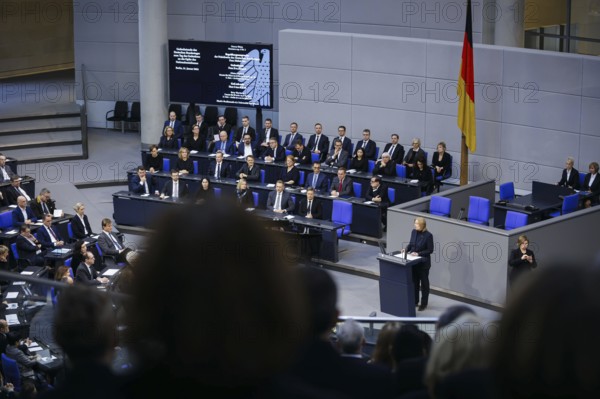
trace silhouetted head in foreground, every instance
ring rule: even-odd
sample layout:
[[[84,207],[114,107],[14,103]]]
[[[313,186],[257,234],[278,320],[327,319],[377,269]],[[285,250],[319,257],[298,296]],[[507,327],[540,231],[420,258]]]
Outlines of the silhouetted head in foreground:
[[[597,337],[600,326],[600,268],[574,265],[544,267],[533,274],[511,297],[500,325],[499,336],[492,365],[503,398],[590,398],[600,396],[600,342]]]
[[[304,337],[304,330],[306,325],[304,299],[285,246],[260,221],[229,203],[213,201],[201,206],[179,206],[163,216],[154,227],[156,232],[147,243],[148,250],[137,259],[131,286],[134,310],[129,312],[131,340],[138,366],[154,384],[171,385],[169,389],[197,389],[201,386],[231,391],[251,389],[287,367]]]

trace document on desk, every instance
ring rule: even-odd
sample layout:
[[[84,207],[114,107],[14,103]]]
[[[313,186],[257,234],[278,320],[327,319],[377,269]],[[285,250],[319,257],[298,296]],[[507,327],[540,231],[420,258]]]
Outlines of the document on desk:
[[[6,320],[9,326],[10,325],[16,325],[20,324],[18,317],[16,314],[7,314],[6,316]]]
[[[283,218],[287,220],[291,220],[295,218],[294,217],[293,215],[287,215],[283,217]]]
[[[190,154],[194,155],[192,154],[196,154],[199,152],[196,150],[192,150],[191,149]]]
[[[139,195],[142,197],[147,197],[151,194],[144,193],[144,194]]]
[[[18,309],[19,305],[18,303],[8,303],[6,309],[9,310],[13,310]]]
[[[374,202],[372,201],[365,201],[364,204],[374,204]]]
[[[13,281],[13,283],[11,284],[16,285],[24,285],[26,284],[25,281]]]
[[[420,256],[416,256],[409,254],[407,254],[407,257],[406,257],[408,261],[411,261],[422,258]],[[403,253],[399,253],[394,255],[393,256],[403,259],[404,258],[404,254]]]
[[[118,272],[120,270],[118,269],[108,269],[101,275],[106,276],[112,276]]]
[[[270,183],[266,185],[267,188],[271,188],[275,187],[275,184],[271,183]]]
[[[255,210],[255,208],[246,208],[247,213],[248,212],[251,212]]]
[[[29,348],[28,346],[28,350],[31,352],[35,352],[42,351],[43,349],[43,348],[39,346],[33,347],[30,346]]]
[[[62,209],[55,209],[53,213],[53,217],[56,218],[62,217],[63,213]]]
[[[32,275],[35,273],[32,271],[23,271],[19,274],[26,275]]]
[[[410,180],[410,183],[417,183],[420,181],[416,179],[412,179],[414,180]]]
[[[17,230],[16,229],[12,229],[14,230],[6,231],[5,234],[13,234],[17,233]]]
[[[59,248],[52,250],[52,253],[58,255],[65,254],[70,252],[70,249],[64,248]],[[33,272],[30,273],[33,274]]]

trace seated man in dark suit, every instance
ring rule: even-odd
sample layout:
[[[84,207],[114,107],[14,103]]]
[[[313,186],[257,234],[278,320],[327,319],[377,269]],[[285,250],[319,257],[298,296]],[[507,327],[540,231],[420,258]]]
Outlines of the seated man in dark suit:
[[[13,175],[11,178],[11,185],[6,188],[6,200],[9,205],[13,205],[17,204],[17,197],[21,196],[25,197],[26,201],[29,202],[31,201],[31,197],[29,195],[21,186],[21,178],[17,175]]]
[[[223,130],[219,132],[219,136],[220,140],[214,143],[209,146],[209,151],[213,153],[220,151],[224,154],[234,155],[235,148],[232,142],[229,142],[227,132]]]
[[[167,182],[163,188],[160,198],[170,197],[174,199],[180,198],[184,198],[188,193],[188,188],[186,183],[182,181],[179,181],[179,172],[175,169],[171,169],[171,180]]]
[[[290,125],[290,133],[286,135],[286,136],[282,145],[288,150],[292,151],[295,149],[295,145],[298,139],[302,142],[303,136],[299,133],[297,133],[298,124],[296,122],[292,122]]]
[[[212,178],[218,180],[226,178],[231,177],[231,172],[229,164],[223,161],[223,153],[217,152],[215,157],[215,161],[210,163],[208,171],[208,175]]]
[[[373,170],[373,175],[377,175],[393,177],[397,175],[396,170],[396,162],[392,161],[389,153],[383,152],[381,160],[377,161]]]
[[[391,134],[391,142],[386,144],[384,148],[384,152],[388,152],[390,154],[391,160],[400,165],[403,161],[405,153],[404,148],[399,142],[399,138],[398,134]]]
[[[335,138],[334,143],[333,150],[328,157],[325,163],[330,166],[337,167],[346,167],[348,159],[348,152],[343,149],[343,145],[341,140]]]
[[[321,165],[319,162],[314,162],[312,167],[313,173],[308,174],[308,176],[305,180],[305,187],[312,187],[319,193],[328,193],[328,180],[324,173],[320,173]]]
[[[356,152],[359,148],[363,148],[364,154],[365,152],[365,157],[369,160],[376,160],[376,143],[372,140],[370,140],[370,133],[371,135],[370,129],[364,129],[362,134],[363,136],[363,140],[357,142],[354,151],[354,156],[356,156]]]
[[[566,168],[562,171],[562,175],[561,180],[556,185],[567,187],[574,189],[580,189],[580,179],[578,170],[574,168],[574,160],[572,157],[568,157],[566,163]]]
[[[203,119],[203,115],[200,113],[196,113],[195,116],[195,122],[189,126],[188,137],[192,137],[192,131],[194,126],[198,126],[199,130],[199,135],[205,142],[208,138],[208,125]]]
[[[321,201],[315,198],[315,188],[309,187],[306,193],[306,198],[304,198],[300,201],[298,214],[307,218],[322,219],[323,217],[323,211]]]
[[[17,197],[17,206],[12,212],[12,225],[15,227],[19,227],[24,224],[28,225],[34,223],[38,220],[29,206],[27,206],[27,202],[26,197],[21,196]]]
[[[42,255],[41,245],[37,239],[31,234],[29,226],[26,223],[20,226],[20,233],[17,237],[16,242],[17,251],[19,258],[28,260],[31,265],[40,266],[44,266],[44,259]]]
[[[311,158],[311,154],[310,150],[303,145],[301,140],[297,140],[295,144],[295,147],[292,153],[293,158],[294,156],[294,161],[301,164],[311,164],[312,160]]]
[[[0,153],[0,182],[3,182],[10,181],[11,177],[15,174],[12,170],[9,165],[6,165],[6,157],[4,154]]]
[[[257,142],[257,147],[260,152],[263,158],[265,153],[270,147],[270,140],[274,139],[279,143],[279,134],[277,129],[272,127],[272,121],[270,118],[266,118],[264,126],[265,125],[264,129],[260,131]]]
[[[237,155],[246,157],[250,155],[257,157],[259,156],[259,152],[254,145],[251,138],[250,134],[247,134],[243,136],[243,140],[237,147]]]
[[[311,135],[307,144],[308,149],[313,153],[319,154],[319,162],[324,162],[327,158],[328,151],[329,147],[329,140],[327,136],[322,133],[322,126],[320,123],[316,123],[314,127],[315,131],[315,134]]]
[[[267,203],[266,210],[272,210],[277,213],[293,213],[295,206],[290,194],[284,190],[284,183],[282,180],[278,180],[276,184],[276,190],[269,193]]]
[[[255,165],[255,158],[251,155],[246,157],[246,164],[244,164],[236,174],[236,178],[241,178],[245,179],[250,182],[258,182],[260,179],[260,169],[258,165]]]
[[[116,257],[117,262],[127,262],[126,257],[127,254],[132,251],[131,248],[125,247],[114,233],[112,233],[113,225],[111,219],[105,218],[101,221],[102,231],[98,236],[97,242],[103,255],[113,256]]]
[[[381,183],[381,178],[378,176],[373,176],[370,181],[371,188],[365,192],[365,201],[371,201],[378,205],[382,208],[381,212],[382,222],[384,227],[384,231],[386,230],[387,222],[387,209],[390,204],[387,187]]]
[[[182,138],[184,134],[184,131],[182,123],[177,118],[177,114],[173,111],[172,110],[169,114],[169,118],[168,120],[164,122],[163,128],[161,132],[162,135],[162,133],[167,126],[170,126],[174,131],[174,135],[176,139]]]
[[[131,178],[129,185],[129,192],[137,194],[153,194],[158,188],[155,183],[153,176],[147,176],[146,171],[144,167],[140,165],[137,169],[137,174]]]
[[[46,214],[43,218],[43,226],[38,229],[37,234],[38,239],[42,246],[42,249],[45,250],[52,249],[64,246],[64,242],[61,238],[57,230],[53,228],[52,224],[52,220],[53,216],[50,214]]]
[[[333,180],[330,188],[331,196],[338,197],[350,197],[354,195],[353,188],[353,184],[352,179],[346,176],[346,167],[340,167],[337,172],[337,176]]]
[[[217,124],[212,131],[216,131],[216,135],[222,131],[226,131],[228,138],[232,128],[229,122],[228,124],[224,115],[219,115],[218,117]]]
[[[77,267],[75,277],[75,282],[82,283],[88,285],[97,285],[104,284],[108,283],[109,279],[105,277],[99,277],[97,272],[95,268],[94,269],[95,258],[92,252],[88,251],[83,262]]]
[[[329,151],[330,154],[334,151],[335,141],[338,140],[342,142],[342,149],[347,152],[349,156],[352,152],[352,140],[346,136],[346,127],[342,125],[341,124],[338,128],[338,135],[339,136],[334,139],[333,139],[331,147]]]
[[[263,159],[267,162],[283,162],[286,156],[284,147],[279,146],[277,140],[274,138],[270,138],[270,146],[264,153]]]
[[[238,128],[234,137],[234,141],[238,144],[246,134],[250,135],[252,141],[256,138],[256,133],[254,128],[250,126],[249,116],[243,116],[242,119],[242,126]]]
[[[46,188],[42,188],[39,195],[32,201],[30,202],[30,206],[35,216],[40,219],[46,214],[52,214],[53,216],[56,207],[55,202],[51,197],[51,192]]]

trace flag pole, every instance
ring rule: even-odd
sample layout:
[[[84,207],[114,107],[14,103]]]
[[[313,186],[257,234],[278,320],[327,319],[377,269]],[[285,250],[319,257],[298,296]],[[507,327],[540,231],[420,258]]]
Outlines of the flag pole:
[[[468,165],[468,148],[466,142],[465,134],[461,134],[461,147],[460,178],[460,185],[467,185],[469,176]]]

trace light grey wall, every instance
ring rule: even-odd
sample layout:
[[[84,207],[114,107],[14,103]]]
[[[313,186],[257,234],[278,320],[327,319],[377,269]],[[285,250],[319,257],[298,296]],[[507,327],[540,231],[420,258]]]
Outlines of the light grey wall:
[[[401,144],[408,145],[413,137],[419,137],[430,158],[438,142],[445,141],[454,161],[454,176],[458,176],[460,136],[456,121],[457,107],[456,84],[460,65],[462,44],[457,42],[326,32],[289,30],[280,32],[280,127],[285,128],[291,120],[298,120],[302,131],[310,131],[315,120],[323,123],[325,133],[333,135],[338,124],[345,124],[352,139],[360,138],[362,128],[370,128],[374,139],[381,145],[388,142],[391,133],[399,133]],[[567,156],[575,156],[577,169],[587,171],[588,162],[599,160],[600,139],[600,60],[596,57],[483,45],[477,45],[474,50],[475,70],[475,93],[477,124],[477,151],[469,157],[470,179],[475,181],[492,179],[498,182],[514,181],[517,188],[530,189],[532,180],[551,182],[558,181]]]
[[[465,22],[465,11],[458,8],[465,6],[452,0],[442,0],[434,2],[407,0],[383,0],[368,2],[353,0],[305,0],[276,2],[185,0],[168,0],[168,34],[170,39],[187,39],[217,41],[264,42],[274,44],[274,55],[275,93],[280,91],[278,62],[279,46],[279,31],[285,29],[305,29],[336,32],[363,33],[462,41]],[[84,0],[74,2],[75,59],[77,86],[77,99],[82,100],[81,63],[85,64],[88,71],[87,77],[88,96],[94,100],[88,103],[88,121],[90,126],[104,127],[105,113],[114,107],[114,100],[139,101],[139,70],[138,51],[137,2],[129,0]],[[491,9],[474,2],[474,42],[481,42],[481,27],[483,15],[490,15]],[[271,117],[278,128],[279,96],[275,96],[275,107],[273,111],[264,111],[263,118]],[[240,109],[240,115],[249,114],[253,119],[254,111]]]

